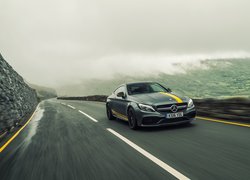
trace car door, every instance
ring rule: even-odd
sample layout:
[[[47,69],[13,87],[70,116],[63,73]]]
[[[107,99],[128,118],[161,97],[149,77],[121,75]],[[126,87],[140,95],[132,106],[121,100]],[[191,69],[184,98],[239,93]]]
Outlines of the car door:
[[[127,102],[126,97],[127,95],[125,90],[125,86],[122,86],[118,88],[115,92],[115,98],[113,104],[113,109],[117,114],[115,115],[119,116],[119,118],[127,120],[126,119],[126,112]],[[123,92],[125,95],[125,97],[120,97],[116,96],[121,92]]]
[[[116,112],[119,112],[119,106],[118,108],[120,99],[121,98],[117,97],[117,94],[121,91],[121,87],[119,87],[113,92],[112,97],[110,104],[111,109]]]

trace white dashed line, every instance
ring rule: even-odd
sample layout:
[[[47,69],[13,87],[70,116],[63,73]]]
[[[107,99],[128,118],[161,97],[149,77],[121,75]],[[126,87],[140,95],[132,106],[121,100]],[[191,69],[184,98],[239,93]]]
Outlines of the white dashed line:
[[[189,180],[189,178],[185,176],[170,166],[165,163],[148,152],[137,145],[126,138],[115,131],[109,128],[107,128],[107,130],[120,139],[130,146],[143,155],[165,170],[174,176],[178,179],[183,180]]]
[[[183,180],[189,180],[189,178],[179,172],[167,164],[151,154],[134,143],[128,139],[123,136],[112,129],[111,128],[107,128],[108,131],[120,139],[134,149],[144,156],[152,161],[166,171],[171,174],[178,179]],[[99,121],[84,112],[80,110],[78,110],[79,112],[80,113],[84,115],[90,119],[95,122],[97,122]],[[73,109],[77,109],[76,108],[70,105],[67,105],[69,107]],[[65,105],[67,104],[62,103],[61,104]]]
[[[80,110],[79,111],[80,113],[84,115],[90,119],[95,122],[97,122],[99,121],[85,113]]]
[[[70,105],[66,105],[69,107],[73,109],[77,109],[76,108]]]

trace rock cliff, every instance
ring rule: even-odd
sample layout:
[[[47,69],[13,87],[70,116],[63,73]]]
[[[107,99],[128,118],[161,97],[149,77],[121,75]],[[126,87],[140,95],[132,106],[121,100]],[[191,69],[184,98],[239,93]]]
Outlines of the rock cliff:
[[[4,60],[0,53],[0,136],[4,132],[10,129],[21,121],[28,116],[33,112],[38,102],[36,92],[35,90],[31,88],[25,83],[23,78]]]

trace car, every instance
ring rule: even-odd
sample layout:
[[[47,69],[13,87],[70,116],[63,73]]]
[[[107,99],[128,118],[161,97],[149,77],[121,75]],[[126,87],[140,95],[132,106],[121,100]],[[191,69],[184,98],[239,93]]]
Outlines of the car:
[[[194,119],[195,121],[196,111],[195,106],[192,99],[188,97],[184,96],[177,95],[176,93],[172,92],[170,88],[167,88],[160,84],[156,82],[135,82],[131,83],[123,84],[116,88],[112,94],[107,98],[106,105],[106,110],[107,116],[109,120],[113,120],[117,118],[127,121],[131,129],[136,129],[139,127],[149,127],[170,125],[181,124],[190,124]]]

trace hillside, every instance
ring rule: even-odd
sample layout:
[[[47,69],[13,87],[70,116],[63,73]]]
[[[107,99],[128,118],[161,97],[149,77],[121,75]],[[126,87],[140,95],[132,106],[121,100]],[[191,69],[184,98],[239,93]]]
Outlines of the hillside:
[[[36,90],[37,96],[40,99],[38,100],[42,100],[52,98],[57,97],[57,93],[54,89],[50,88],[37,85],[31,84],[29,82],[29,86]]]
[[[212,97],[216,98],[233,97],[231,96],[250,97],[250,59],[225,59],[223,60],[205,60],[201,62],[205,68],[197,69],[199,68],[194,69],[187,67],[183,67],[186,73],[181,73],[171,74],[163,73],[156,75],[147,75],[138,77],[126,76],[121,74],[117,75],[112,79],[106,80],[94,79],[77,84],[73,84],[62,87],[58,89],[58,94],[61,95],[75,96],[99,94],[109,94],[113,91],[115,87],[125,82],[138,81],[142,81],[146,80],[151,81],[156,81],[162,83],[166,86],[170,87],[173,91],[177,92],[196,98],[208,98]],[[181,66],[181,64],[174,64],[177,66]]]

